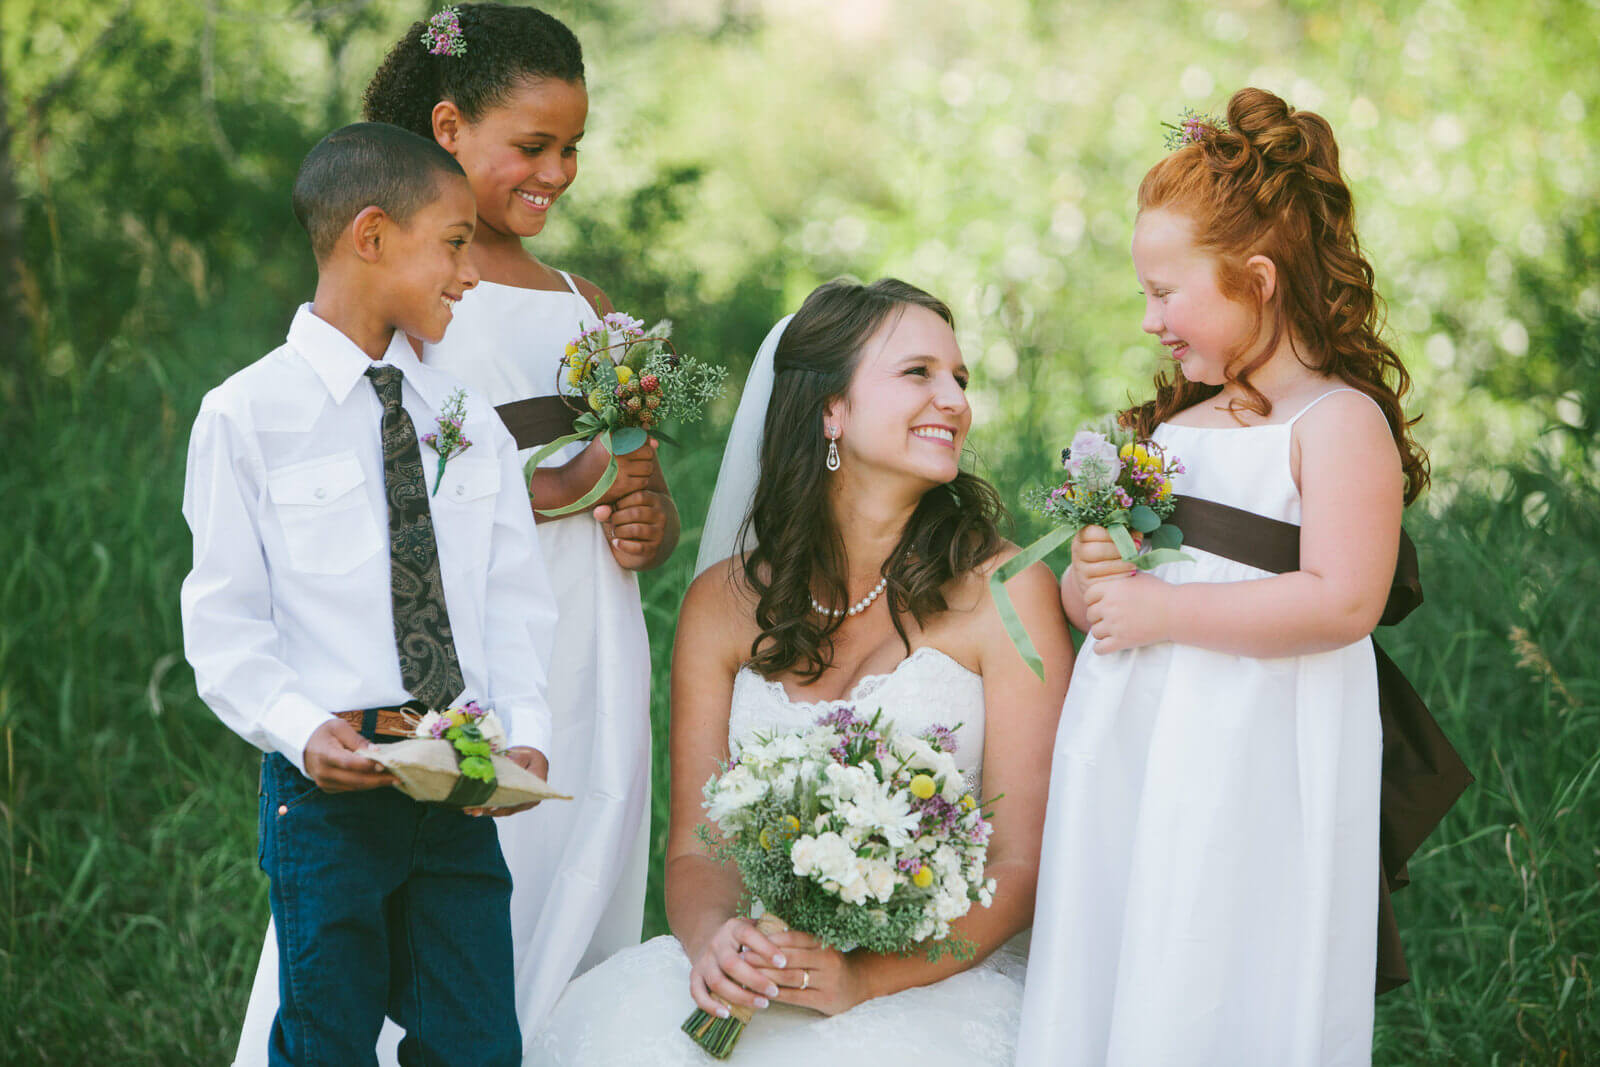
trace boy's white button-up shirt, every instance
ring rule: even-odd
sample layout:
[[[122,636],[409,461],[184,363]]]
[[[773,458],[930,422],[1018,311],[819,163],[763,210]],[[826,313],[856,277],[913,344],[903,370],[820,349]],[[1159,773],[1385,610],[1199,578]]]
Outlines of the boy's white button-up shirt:
[[[193,568],[181,587],[185,648],[201,697],[227,726],[261,750],[281,753],[304,772],[304,749],[312,733],[338,711],[404,704],[411,697],[402,684],[393,625],[379,399],[365,371],[375,364],[355,343],[304,305],[294,317],[286,344],[228,379],[204,398],[190,440],[183,510],[193,535]],[[449,459],[441,476],[435,450],[420,445],[449,619],[465,685],[463,698],[494,708],[505,725],[509,744],[548,749],[553,724],[544,693],[557,612],[514,442],[489,404],[468,391],[463,433],[472,445]],[[437,429],[437,420],[459,382],[419,361],[403,333],[396,332],[382,361],[403,372],[402,402],[420,437]]]

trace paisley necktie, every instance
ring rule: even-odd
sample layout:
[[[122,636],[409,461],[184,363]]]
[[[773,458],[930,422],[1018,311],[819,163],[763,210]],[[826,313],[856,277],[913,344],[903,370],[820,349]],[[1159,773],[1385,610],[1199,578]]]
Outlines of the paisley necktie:
[[[437,548],[418,441],[412,421],[401,403],[403,373],[392,366],[374,366],[366,370],[383,405],[381,428],[390,537],[391,591],[395,637],[404,687],[429,709],[444,710],[461,694],[464,685],[444,599]]]

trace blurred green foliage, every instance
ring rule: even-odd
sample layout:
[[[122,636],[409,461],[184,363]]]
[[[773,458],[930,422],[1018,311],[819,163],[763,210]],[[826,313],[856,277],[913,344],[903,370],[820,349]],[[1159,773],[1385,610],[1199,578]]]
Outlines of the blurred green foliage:
[[[1600,586],[1596,433],[1600,412],[1600,7],[1591,0],[1382,0],[1074,5],[1036,0],[940,5],[904,0],[602,0],[549,4],[585,42],[592,103],[579,180],[533,251],[591,278],[640,318],[673,317],[682,349],[744,369],[768,325],[831,275],[899,275],[949,300],[974,377],[976,465],[1013,501],[1080,421],[1144,392],[1160,355],[1138,329],[1140,306],[1127,252],[1136,182],[1161,151],[1161,125],[1187,106],[1220,112],[1233,88],[1256,83],[1328,117],[1338,135],[1396,346],[1413,370],[1436,482],[1415,525],[1430,603],[1388,641],[1481,779],[1412,866],[1418,884],[1396,898],[1417,981],[1379,1002],[1378,1062],[1579,1064],[1600,1060],[1594,969],[1600,894],[1591,830],[1600,820],[1594,589]],[[204,390],[275,345],[314,274],[287,200],[300,157],[331,126],[358,118],[359,91],[392,39],[436,6],[423,0],[7,0],[0,10],[0,63],[22,230],[0,255],[21,262],[27,337],[10,339],[0,381],[8,557],[0,568],[0,827],[0,1062],[217,1062],[230,1050],[253,965],[266,891],[254,866],[253,757],[200,706],[181,656],[176,591],[188,559],[178,506],[187,428]],[[666,656],[736,390],[665,459],[685,520],[685,546],[643,585],[655,670],[654,720],[664,741]],[[657,743],[657,844],[667,775]],[[663,929],[656,868],[647,928]]]

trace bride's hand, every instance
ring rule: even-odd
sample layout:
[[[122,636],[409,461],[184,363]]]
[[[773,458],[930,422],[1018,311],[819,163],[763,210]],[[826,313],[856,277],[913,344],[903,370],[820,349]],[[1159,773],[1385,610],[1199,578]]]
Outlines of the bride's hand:
[[[848,1010],[870,997],[850,956],[836,949],[825,946],[809,934],[791,930],[773,935],[771,941],[786,957],[787,967],[759,967],[761,975],[778,986],[780,992],[771,999],[816,1011],[829,1016]]]
[[[754,1009],[767,1008],[770,999],[779,993],[772,978],[762,975],[760,966],[783,968],[788,964],[785,954],[748,919],[734,918],[722,923],[693,963],[690,979],[691,995],[700,1008],[719,1017],[728,1017],[727,1008],[716,999]]]

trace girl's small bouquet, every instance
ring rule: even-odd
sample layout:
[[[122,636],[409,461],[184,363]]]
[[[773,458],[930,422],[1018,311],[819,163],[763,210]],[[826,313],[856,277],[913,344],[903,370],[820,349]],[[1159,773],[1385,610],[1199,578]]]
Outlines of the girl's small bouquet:
[[[548,799],[572,799],[551,789],[543,779],[505,757],[506,733],[496,714],[470,702],[458,708],[428,712],[416,721],[415,738],[371,747],[366,753],[400,779],[398,788],[413,799],[456,807],[511,807]]]
[[[748,893],[763,911],[759,925],[767,933],[796,928],[843,952],[858,948],[881,953],[905,953],[922,944],[931,960],[950,952],[964,958],[973,946],[951,936],[950,923],[966,914],[974,902],[990,906],[996,884],[984,875],[991,824],[954,760],[955,730],[936,725],[918,736],[897,732],[880,711],[869,720],[842,706],[802,731],[754,739],[704,787],[705,807],[718,832],[702,826],[701,835],[718,857],[736,862]],[[682,1028],[716,1058],[727,1058],[752,1013],[730,1005],[730,1018],[722,1019],[697,1009]]]
[[[990,588],[1012,641],[1036,674],[1042,678],[1042,663],[1005,590],[1004,583],[1075,536],[1086,525],[1104,526],[1124,559],[1143,571],[1170,562],[1192,560],[1180,550],[1182,531],[1163,521],[1174,512],[1173,475],[1185,473],[1181,461],[1152,440],[1136,440],[1133,433],[1111,421],[1095,429],[1081,429],[1061,456],[1067,479],[1055,489],[1037,490],[1024,502],[1059,524],[992,574]],[[1132,531],[1143,535],[1145,552],[1133,540]]]
[[[614,311],[568,343],[560,367],[559,394],[580,411],[571,433],[546,444],[525,463],[525,473],[530,477],[538,464],[562,447],[575,441],[598,439],[612,456],[599,482],[579,500],[565,507],[539,511],[546,516],[563,515],[590,507],[608,490],[619,473],[615,457],[639,449],[651,434],[671,444],[672,440],[659,428],[664,421],[693,422],[700,417],[706,404],[721,395],[727,370],[676,353],[669,339],[671,324],[664,320],[647,333],[639,320]]]

